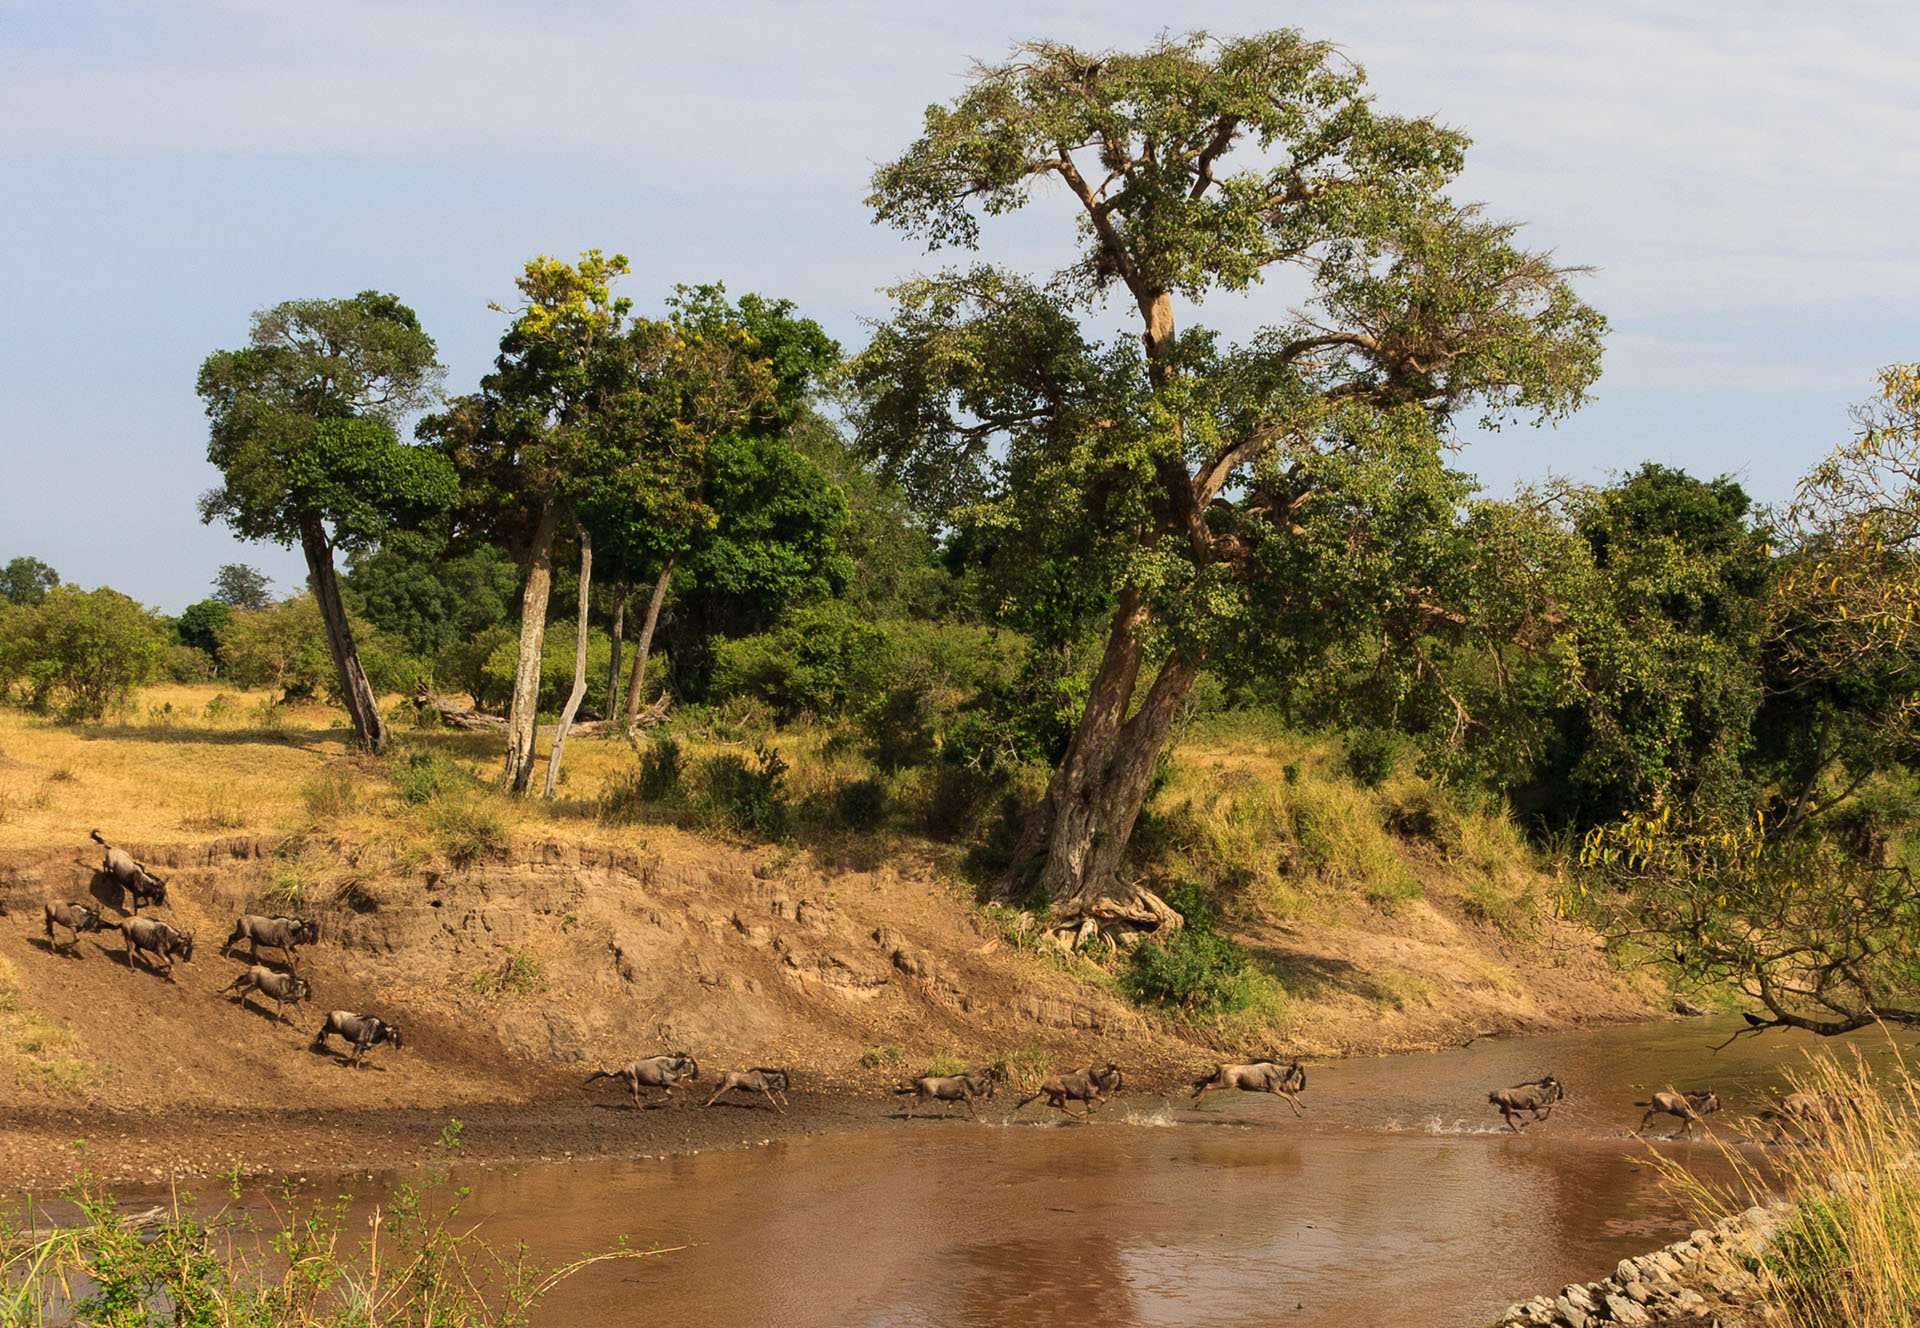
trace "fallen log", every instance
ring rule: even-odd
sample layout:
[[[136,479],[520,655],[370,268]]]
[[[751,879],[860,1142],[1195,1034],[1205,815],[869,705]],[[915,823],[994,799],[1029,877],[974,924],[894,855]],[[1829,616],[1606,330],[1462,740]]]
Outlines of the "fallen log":
[[[506,720],[431,692],[423,683],[416,690],[412,703],[419,709],[436,713],[446,726],[467,731],[505,731]],[[663,693],[654,703],[636,717],[635,729],[652,728],[663,722],[671,703],[670,693]],[[611,726],[603,719],[574,723],[569,729],[569,736],[593,738],[619,732],[617,726]],[[552,737],[558,726],[549,724],[540,727],[541,733]]]

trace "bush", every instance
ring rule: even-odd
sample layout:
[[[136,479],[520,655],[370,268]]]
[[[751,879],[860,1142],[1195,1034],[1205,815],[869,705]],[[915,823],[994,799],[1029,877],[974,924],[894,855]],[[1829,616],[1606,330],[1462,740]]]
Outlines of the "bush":
[[[398,751],[388,765],[389,777],[404,802],[413,805],[423,805],[436,799],[477,790],[481,781],[442,751]]]
[[[352,771],[336,770],[325,773],[310,781],[303,787],[302,796],[310,816],[317,822],[329,822],[341,819],[355,812],[359,801],[359,788]]]
[[[1120,980],[1124,991],[1135,1001],[1172,1006],[1190,1015],[1202,1016],[1223,1012],[1235,1005],[1242,991],[1248,968],[1248,953],[1238,943],[1203,926],[1188,925],[1164,943],[1148,941],[1136,947]]]
[[[219,634],[220,656],[233,679],[243,687],[267,687],[277,691],[287,700],[315,695],[335,676],[319,607],[312,594],[301,594],[255,612],[236,612]]]
[[[648,801],[667,802],[680,796],[683,773],[683,755],[679,741],[670,737],[662,737],[649,742],[641,754],[639,766],[639,794]]]
[[[736,695],[749,695],[768,703],[783,721],[804,713],[825,715],[860,711],[875,702],[893,686],[898,674],[898,651],[885,627],[866,620],[842,602],[831,601],[793,611],[775,631],[718,643],[715,653],[712,694],[718,699]]]
[[[1346,761],[1349,771],[1357,782],[1368,788],[1377,788],[1413,753],[1413,743],[1403,735],[1391,730],[1376,728],[1358,728],[1346,734]]]
[[[764,837],[774,837],[784,829],[786,816],[783,785],[788,766],[778,752],[764,743],[757,747],[752,760],[738,753],[728,752],[713,756],[700,766],[701,810],[709,824]]]
[[[870,833],[878,829],[884,822],[887,810],[887,792],[885,784],[877,778],[867,777],[842,784],[836,793],[836,808],[840,822],[846,829],[861,833]]]
[[[438,798],[428,804],[427,820],[439,846],[454,866],[467,866],[482,859],[502,855],[511,845],[511,836],[503,820],[496,812],[473,799],[448,796]]]
[[[573,630],[549,630],[543,641],[538,709],[550,713],[559,711],[570,692],[574,673],[576,639]],[[480,666],[480,677],[475,680],[481,691],[473,693],[479,706],[481,692],[502,706],[509,703],[518,662],[518,636],[513,630],[490,630],[485,637],[495,643]],[[587,667],[588,697],[592,696],[608,675],[611,656],[611,640],[603,630],[591,629],[588,636]]]
[[[101,720],[110,709],[127,704],[138,688],[154,678],[162,666],[169,638],[159,619],[130,598],[107,588],[87,592],[63,585],[50,591],[38,605],[13,607],[0,622],[0,681],[23,680],[32,706],[41,711],[54,709],[67,721]]]
[[[922,784],[921,827],[929,837],[945,842],[956,842],[973,834],[992,803],[998,784],[994,777],[971,766],[941,764],[927,771]]]

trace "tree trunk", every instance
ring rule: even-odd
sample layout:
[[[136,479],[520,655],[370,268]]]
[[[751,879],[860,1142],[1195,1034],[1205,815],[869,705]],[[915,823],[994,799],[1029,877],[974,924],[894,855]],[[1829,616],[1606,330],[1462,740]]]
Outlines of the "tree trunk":
[[[1147,929],[1179,925],[1179,917],[1152,893],[1124,883],[1119,876],[1127,847],[1177,711],[1199,673],[1199,660],[1179,653],[1163,662],[1138,710],[1128,717],[1144,657],[1143,631],[1149,617],[1140,591],[1122,591],[1104,654],[1079,725],[1039,807],[1029,819],[1002,889],[1020,887],[1033,864],[1040,863],[1035,883],[1053,904],[1056,921],[1091,920],[1099,924]]]
[[[559,718],[549,760],[543,795],[548,801],[553,798],[561,765],[563,751],[568,732],[586,692],[587,682],[586,673],[590,588],[592,557],[590,534],[576,516],[575,521],[580,553],[579,586],[574,677],[568,699]]]
[[[535,744],[546,614],[551,584],[552,547],[558,515],[554,502],[544,504],[534,531],[522,600],[518,658],[508,721],[508,745],[505,770],[509,790],[519,795],[528,792],[535,767]]]
[[[621,698],[620,687],[622,667],[624,618],[629,586],[624,575],[615,582],[615,597],[610,634],[611,647],[604,706],[601,714],[611,731],[616,710]]]
[[[669,557],[654,587],[636,650],[634,664],[625,702],[623,731],[630,732],[637,724],[642,702],[645,671],[656,626],[678,557],[677,553]]]
[[[322,616],[328,645],[340,684],[344,703],[357,737],[371,752],[379,753],[386,747],[388,734],[376,700],[358,656],[333,565],[331,544],[319,519],[313,517],[302,523],[302,547],[308,565],[312,588]]]

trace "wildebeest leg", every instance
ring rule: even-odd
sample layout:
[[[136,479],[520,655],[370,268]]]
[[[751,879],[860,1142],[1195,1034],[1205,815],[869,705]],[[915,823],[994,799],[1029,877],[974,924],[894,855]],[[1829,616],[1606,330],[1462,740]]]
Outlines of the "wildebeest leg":
[[[1296,1099],[1292,1094],[1283,1092],[1277,1092],[1276,1095],[1284,1099],[1294,1111],[1297,1118],[1303,1116],[1303,1109]]]
[[[1659,1113],[1654,1109],[1649,1109],[1645,1114],[1640,1125],[1634,1132],[1636,1134],[1642,1133],[1646,1130],[1653,1119]]]
[[[1219,1087],[1217,1084],[1207,1083],[1198,1087],[1190,1099],[1190,1102],[1196,1102],[1202,1098],[1207,1092],[1213,1091]]]
[[[977,1110],[974,1106],[972,1097],[968,1096],[961,1099],[963,1104],[971,1118],[977,1122],[980,1120]]]
[[[771,1092],[764,1088],[763,1092],[770,1104],[774,1106],[781,1114],[785,1114],[785,1110],[775,1100]]]

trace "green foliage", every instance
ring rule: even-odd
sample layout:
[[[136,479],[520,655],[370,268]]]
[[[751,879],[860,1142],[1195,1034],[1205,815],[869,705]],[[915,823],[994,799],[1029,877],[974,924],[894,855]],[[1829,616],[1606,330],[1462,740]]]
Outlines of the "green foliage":
[[[162,620],[126,596],[105,588],[89,592],[63,585],[50,591],[38,605],[14,607],[0,618],[0,682],[24,684],[27,703],[38,711],[53,711],[67,721],[100,720],[111,708],[128,703],[138,689],[156,676],[165,661],[168,634]]]
[[[503,677],[495,667],[503,649],[512,652],[517,640],[515,630],[505,625],[497,625],[483,630],[473,637],[454,641],[439,652],[434,661],[435,675],[444,689],[467,692],[477,709],[496,712],[503,710],[511,696],[512,676],[510,671]]]
[[[188,606],[174,622],[174,631],[177,639],[183,644],[206,652],[217,660],[220,648],[219,635],[230,624],[233,614],[233,607],[218,599],[207,599]]]
[[[873,833],[884,824],[888,809],[887,787],[882,780],[872,777],[848,781],[839,787],[835,796],[835,807],[839,821],[846,828],[857,833]]]
[[[267,687],[290,699],[314,696],[324,687],[334,672],[317,601],[309,594],[301,594],[259,611],[235,613],[219,637],[220,649],[230,676],[243,687]]]
[[[1123,990],[1135,1001],[1171,1006],[1188,1015],[1202,1017],[1229,1012],[1241,998],[1249,961],[1244,946],[1208,928],[1188,925],[1164,943],[1148,941],[1137,946],[1120,978]]]
[[[343,582],[356,609],[371,625],[401,642],[415,656],[426,660],[507,624],[516,610],[521,574],[518,565],[501,550],[486,544],[457,554],[429,541],[392,541],[375,551],[353,555]]]
[[[859,1067],[864,1069],[887,1068],[897,1068],[905,1063],[905,1052],[899,1044],[886,1044],[864,1050],[858,1060]]]
[[[480,786],[477,778],[444,751],[431,749],[403,750],[394,753],[388,763],[388,776],[404,803],[418,806],[476,791]]]
[[[446,1173],[431,1168],[424,1185],[404,1184],[383,1207],[386,1221],[372,1238],[353,1236],[344,1199],[302,1200],[290,1182],[277,1199],[269,1197],[263,1222],[236,1207],[201,1218],[177,1206],[150,1227],[126,1222],[119,1201],[85,1174],[63,1197],[78,1209],[78,1221],[50,1227],[40,1213],[0,1215],[0,1321],[22,1328],[77,1322],[120,1328],[344,1328],[373,1322],[433,1324],[437,1328],[524,1328],[535,1305],[560,1282],[591,1263],[642,1255],[624,1248],[549,1269],[529,1259],[523,1247],[503,1252],[475,1235],[460,1212],[464,1189],[440,1194]],[[458,1148],[458,1121],[441,1133],[444,1152]]]
[[[43,602],[47,595],[60,585],[60,576],[51,566],[32,556],[17,556],[0,567],[0,598],[14,605],[36,606]]]
[[[670,736],[650,740],[640,756],[639,771],[641,795],[649,800],[659,802],[669,801],[679,796],[683,770],[683,758],[680,743]]]
[[[435,797],[425,804],[426,822],[438,846],[454,866],[465,867],[486,859],[502,856],[511,845],[512,837],[502,817],[480,797],[451,793]]]
[[[360,796],[359,782],[351,770],[335,770],[323,774],[307,782],[302,789],[302,798],[310,817],[317,823],[326,824],[338,821],[350,815],[358,809]]]
[[[214,600],[235,609],[253,611],[265,609],[273,602],[270,592],[271,580],[253,566],[241,564],[225,564],[220,567],[214,580]]]
[[[547,713],[558,712],[570,690],[575,666],[575,641],[572,633],[551,635],[544,638],[539,679],[538,708]],[[485,634],[485,638],[495,644],[483,664],[479,681],[482,693],[490,698],[510,696],[518,661],[518,638],[505,631],[493,631]],[[605,632],[589,629],[587,654],[587,676],[591,679],[605,677],[611,654],[611,642]],[[455,648],[442,658],[464,663],[466,658]]]
[[[706,821],[713,825],[763,838],[773,838],[785,829],[787,809],[784,800],[784,779],[789,767],[778,751],[764,743],[756,748],[751,759],[737,752],[721,752],[706,759],[696,770],[696,806]]]
[[[767,702],[783,720],[808,712],[825,715],[856,712],[875,702],[898,674],[898,652],[885,627],[864,620],[848,605],[830,601],[796,610],[773,632],[719,643],[715,653],[713,686],[715,697],[749,694]]]

